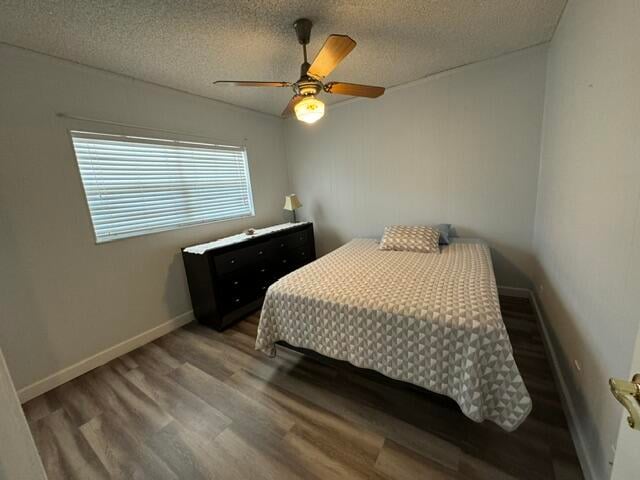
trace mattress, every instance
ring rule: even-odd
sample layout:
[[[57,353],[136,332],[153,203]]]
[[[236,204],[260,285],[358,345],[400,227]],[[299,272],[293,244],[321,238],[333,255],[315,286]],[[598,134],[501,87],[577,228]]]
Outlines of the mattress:
[[[355,239],[334,251],[280,279],[268,288],[261,314],[255,348],[271,355],[276,355],[276,342],[285,341],[294,346],[310,349],[329,357],[350,362],[356,366],[375,370],[389,377],[407,382],[450,397],[457,402],[464,414],[474,421],[491,420],[507,431],[513,431],[528,415],[532,406],[531,399],[514,360],[511,344],[501,315],[489,248],[481,242],[455,242],[448,246],[442,246],[440,254],[388,251],[379,251],[377,240]]]

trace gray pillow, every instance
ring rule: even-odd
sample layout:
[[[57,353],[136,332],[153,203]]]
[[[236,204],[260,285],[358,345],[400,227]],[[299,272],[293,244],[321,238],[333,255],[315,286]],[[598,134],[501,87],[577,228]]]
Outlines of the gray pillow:
[[[439,244],[442,245],[449,245],[450,241],[451,231],[451,224],[439,224],[434,226],[440,233],[439,240]]]
[[[414,226],[397,225],[393,226],[386,226],[379,247],[380,250],[390,250],[429,253],[439,253],[439,248],[438,239],[440,234],[438,229],[434,227],[424,226]]]

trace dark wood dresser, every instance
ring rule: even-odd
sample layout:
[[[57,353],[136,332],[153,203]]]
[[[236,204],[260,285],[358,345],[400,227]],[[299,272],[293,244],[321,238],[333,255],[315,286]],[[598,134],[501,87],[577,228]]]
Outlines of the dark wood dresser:
[[[258,230],[254,236],[238,235],[222,239],[206,244],[183,248],[182,252],[194,314],[198,321],[220,331],[252,311],[261,307],[266,292],[269,286],[283,276],[315,259],[315,247],[312,222],[281,225]]]

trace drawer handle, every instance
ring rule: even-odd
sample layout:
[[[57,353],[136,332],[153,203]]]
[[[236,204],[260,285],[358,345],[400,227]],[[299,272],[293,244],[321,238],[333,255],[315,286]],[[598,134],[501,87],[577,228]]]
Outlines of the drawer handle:
[[[282,243],[281,242],[280,247],[284,247],[284,243]]]
[[[267,270],[265,268],[261,268],[260,271],[262,273],[263,273]]]
[[[261,249],[258,253],[258,255],[262,255],[263,253],[263,252]]]
[[[286,258],[285,260],[284,258],[282,261],[283,264],[286,264],[287,262]]]
[[[240,298],[235,298],[234,301],[235,303],[239,303],[240,302]]]
[[[235,259],[231,259],[230,262],[231,264],[235,264],[236,260]]]
[[[236,286],[240,283],[236,280],[234,282],[233,280],[233,285]]]
[[[262,286],[261,289],[262,290],[266,290],[267,287],[266,286]]]

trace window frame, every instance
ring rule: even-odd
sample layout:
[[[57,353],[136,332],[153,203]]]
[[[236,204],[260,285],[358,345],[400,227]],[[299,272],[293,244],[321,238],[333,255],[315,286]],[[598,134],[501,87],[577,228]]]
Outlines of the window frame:
[[[255,217],[255,208],[251,178],[249,155],[246,139],[241,143],[234,144],[229,142],[222,142],[208,138],[175,133],[162,130],[158,131],[168,136],[162,138],[154,133],[149,134],[145,130],[139,133],[108,131],[98,128],[89,129],[85,128],[66,128],[69,144],[73,154],[76,169],[84,197],[86,210],[91,226],[95,245],[100,245],[120,240],[131,239],[164,232],[179,230],[222,222],[235,221]],[[90,206],[89,199],[75,148],[73,134],[110,138],[118,138],[122,140],[157,145],[184,145],[195,148],[222,147],[238,149],[242,152],[245,178],[250,210],[249,214],[217,219],[210,219],[177,224],[105,236],[98,236]]]

